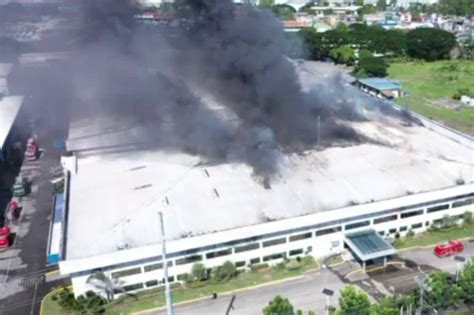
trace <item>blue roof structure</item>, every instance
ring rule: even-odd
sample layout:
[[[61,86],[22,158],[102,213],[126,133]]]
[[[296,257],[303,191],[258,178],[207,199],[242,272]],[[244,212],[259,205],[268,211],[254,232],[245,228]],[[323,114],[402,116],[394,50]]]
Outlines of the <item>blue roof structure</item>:
[[[358,81],[363,84],[365,85],[373,88],[380,91],[387,90],[400,90],[402,86],[398,83],[387,79],[381,78],[367,78],[365,79],[359,79]]]
[[[348,234],[346,236],[345,242],[354,253],[363,261],[365,261],[377,258],[383,257],[394,254],[395,250],[392,245],[373,230],[367,230],[365,231]]]

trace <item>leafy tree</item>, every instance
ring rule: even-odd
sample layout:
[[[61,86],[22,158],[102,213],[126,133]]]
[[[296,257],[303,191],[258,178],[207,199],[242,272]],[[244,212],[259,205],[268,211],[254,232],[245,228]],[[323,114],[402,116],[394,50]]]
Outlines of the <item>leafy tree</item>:
[[[232,262],[228,261],[226,261],[223,265],[218,267],[213,270],[213,275],[216,280],[221,281],[226,281],[233,277],[237,274],[237,271],[235,266]]]
[[[450,281],[449,276],[447,272],[435,272],[429,276],[426,283],[430,289],[425,291],[425,298],[429,305],[430,305],[436,309],[445,309],[450,306],[452,306],[462,301],[464,294],[462,287],[456,284],[451,284]]]
[[[358,290],[352,285],[348,285],[343,289],[341,291],[341,295],[339,300],[340,308],[337,315],[355,315],[353,314],[362,315],[370,315],[370,310],[371,304],[366,293]]]
[[[463,219],[466,224],[471,224],[473,221],[473,213],[470,211],[465,211],[463,215]]]
[[[294,9],[287,5],[274,5],[271,9],[277,16],[284,20],[291,20],[295,19],[295,13],[296,13]]]
[[[407,49],[410,56],[423,59],[430,61],[446,58],[451,50],[456,44],[455,36],[451,33],[440,29],[430,28],[418,28],[407,33]]]
[[[337,30],[340,32],[346,32],[348,31],[348,27],[345,23],[341,22],[339,22],[336,27],[336,31]]]
[[[462,289],[464,292],[464,298],[465,302],[470,304],[474,304],[474,261],[472,258],[470,262],[466,264],[461,273],[459,279],[459,285]]]
[[[270,9],[275,5],[275,1],[273,0],[260,0],[259,2],[259,6],[262,7]]]
[[[317,32],[314,28],[305,28],[300,31],[300,34],[307,49],[309,54],[310,59],[314,60],[318,60],[322,58],[324,49],[323,48],[323,43],[322,34]]]
[[[341,46],[333,49],[329,52],[329,56],[338,64],[342,64],[351,65],[355,62],[355,55],[354,51],[351,47],[347,46]]]
[[[205,266],[201,263],[195,263],[192,267],[191,276],[192,274],[193,279],[199,281],[206,280],[207,278],[207,272]]]
[[[438,9],[440,13],[453,15],[464,16],[469,16],[474,15],[474,2],[471,0],[440,0],[438,5]]]
[[[112,300],[114,296],[114,291],[123,289],[121,288],[122,282],[117,279],[112,279],[108,277],[101,271],[96,271],[90,275],[86,281],[86,283],[91,285],[100,291],[104,293],[108,302]]]
[[[377,8],[379,11],[383,11],[386,10],[386,0],[378,0],[377,3]]]
[[[388,66],[384,59],[371,56],[369,57],[360,58],[357,66],[356,73],[362,70],[363,70],[366,75],[372,77],[384,77],[388,74],[387,73]]]
[[[364,0],[356,0],[354,4],[357,6],[363,6],[364,4]]]
[[[399,315],[400,313],[400,308],[395,298],[387,297],[385,297],[380,300],[378,304],[374,304],[372,305],[370,315]]]
[[[295,315],[295,313],[292,305],[287,298],[284,298],[279,295],[278,295],[271,301],[270,301],[268,306],[263,309],[263,315]]]
[[[366,4],[360,9],[359,10],[359,14],[364,14],[362,15],[368,14],[372,14],[377,12],[376,6],[375,8],[372,4]]]

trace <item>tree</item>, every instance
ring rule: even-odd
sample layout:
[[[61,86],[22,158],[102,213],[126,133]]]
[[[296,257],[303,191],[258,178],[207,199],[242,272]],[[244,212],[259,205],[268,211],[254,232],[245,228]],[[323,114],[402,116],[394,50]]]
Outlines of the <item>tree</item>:
[[[336,48],[332,49],[329,53],[329,56],[338,64],[343,64],[350,65],[354,64],[355,60],[355,55],[354,51],[351,47],[347,46],[343,46]]]
[[[336,31],[337,30],[340,32],[346,32],[348,31],[348,27],[345,23],[341,22],[339,22],[336,27]]]
[[[440,0],[438,5],[438,9],[440,13],[453,15],[464,16],[470,16],[474,15],[474,2],[471,0]]]
[[[88,291],[83,295],[76,298],[68,287],[62,289],[56,293],[52,296],[52,300],[56,302],[63,310],[76,314],[97,314],[105,312],[104,306],[106,302],[101,296],[92,291]]]
[[[387,73],[388,66],[384,59],[371,56],[365,56],[367,57],[360,58],[356,69],[356,73],[363,70],[363,71],[367,76],[374,77],[384,77],[388,74]]]
[[[464,293],[464,298],[465,302],[470,304],[474,304],[474,261],[472,258],[470,262],[466,264],[461,273],[459,279],[459,284],[462,289]]]
[[[389,297],[385,297],[380,300],[378,304],[374,304],[372,305],[370,314],[373,315],[399,315],[400,313],[400,308],[395,298]]]
[[[445,309],[450,306],[453,306],[463,300],[464,294],[463,289],[457,284],[452,284],[450,281],[448,272],[435,272],[429,276],[426,283],[430,290],[425,290],[425,298],[429,305],[433,307],[438,310]]]
[[[207,272],[205,266],[201,263],[195,263],[192,268],[191,274],[193,278],[193,280],[199,281],[206,280],[207,278]]]
[[[381,11],[385,11],[386,9],[386,0],[378,0],[377,3],[377,10]]]
[[[423,59],[430,61],[446,58],[451,50],[456,44],[456,40],[454,34],[440,29],[430,28],[418,28],[407,33],[407,46],[408,54],[413,57]]]
[[[323,51],[322,34],[317,32],[314,28],[305,28],[300,31],[300,36],[302,37],[305,47],[308,52],[309,58],[313,60],[320,60],[323,56]]]
[[[232,262],[228,261],[226,261],[223,265],[218,267],[213,270],[213,275],[216,280],[221,281],[226,281],[233,277],[237,274],[237,271],[235,266]]]
[[[265,8],[271,9],[275,4],[275,1],[273,0],[260,0],[259,2],[259,6]]]
[[[358,13],[361,14],[365,15],[366,14],[372,14],[377,12],[377,9],[371,4],[364,4],[361,9],[360,8]]]
[[[107,300],[109,302],[113,299],[115,290],[123,291],[122,287],[121,289],[122,282],[115,278],[111,279],[105,275],[102,271],[95,271],[87,278],[86,283],[91,285],[100,291],[104,293]]]
[[[295,315],[295,313],[292,305],[287,298],[284,298],[279,295],[278,295],[271,301],[270,301],[268,306],[263,309],[263,315]]]
[[[287,5],[273,5],[271,9],[278,17],[284,20],[291,20],[295,19],[295,10],[291,7]]]
[[[363,6],[364,4],[364,0],[356,0],[354,4],[357,6]]]
[[[471,224],[473,221],[473,215],[471,211],[465,211],[463,215],[463,217],[464,223],[469,224]]]
[[[355,315],[353,314],[362,315],[370,315],[370,310],[371,304],[366,293],[358,290],[352,285],[348,285],[343,289],[341,291],[341,295],[339,299],[340,309],[338,312],[339,315]]]

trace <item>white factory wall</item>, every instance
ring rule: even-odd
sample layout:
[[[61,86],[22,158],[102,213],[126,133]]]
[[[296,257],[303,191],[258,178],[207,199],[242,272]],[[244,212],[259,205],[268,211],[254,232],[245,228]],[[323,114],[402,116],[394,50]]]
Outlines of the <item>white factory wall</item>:
[[[315,236],[315,232],[327,229],[327,227],[317,230],[295,233],[257,241],[250,244],[258,243],[260,248],[237,253],[232,249],[236,246],[200,252],[202,258],[199,262],[204,264],[208,268],[217,267],[229,260],[235,263],[244,262],[244,267],[238,268],[248,268],[252,259],[259,259],[259,262],[265,262],[271,265],[282,261],[282,258],[263,261],[265,256],[284,253],[286,257],[293,258],[297,256],[311,255],[319,259],[340,252],[344,247],[344,233],[355,232],[368,229],[373,229],[383,234],[387,237],[394,238],[397,232],[403,237],[409,230],[419,233],[429,228],[435,220],[440,220],[446,215],[461,215],[466,211],[474,211],[474,205],[451,207],[454,202],[465,200],[472,200],[473,196],[447,203],[443,202],[431,204],[427,207],[414,207],[404,210],[397,214],[383,215],[374,219],[368,219],[353,222],[361,222],[370,221],[370,224],[362,227],[346,230],[347,223],[342,227],[342,231],[320,236]],[[163,275],[163,268],[151,271],[145,271],[146,267],[157,263],[159,261],[150,261],[146,263],[136,263],[132,261],[117,268],[110,268],[104,269],[104,273],[111,278],[113,273],[132,270],[138,268],[136,274],[119,277],[120,286],[139,285],[142,289],[153,288],[162,283]],[[172,282],[176,282],[179,275],[190,273],[194,262],[176,265],[176,261],[184,256],[171,258],[172,264],[168,269],[169,276],[172,278]],[[72,275],[74,294],[79,295],[94,288],[86,283],[91,271]],[[230,249],[232,253],[227,255],[215,258],[206,258],[206,253],[222,251]],[[302,235],[309,232],[313,233],[310,238],[290,242],[290,237],[294,235]],[[285,243],[267,247],[263,247],[264,242],[285,238]],[[438,205],[449,205],[448,209],[427,213],[428,209]],[[396,219],[378,224],[374,222],[377,218],[389,217],[396,215]],[[413,213],[418,210],[422,213],[409,217],[402,218],[408,213]],[[300,254],[291,255],[291,251],[299,250]],[[150,281],[155,281],[151,287],[145,284]],[[220,239],[217,234],[216,240]],[[128,290],[133,292],[138,290]]]

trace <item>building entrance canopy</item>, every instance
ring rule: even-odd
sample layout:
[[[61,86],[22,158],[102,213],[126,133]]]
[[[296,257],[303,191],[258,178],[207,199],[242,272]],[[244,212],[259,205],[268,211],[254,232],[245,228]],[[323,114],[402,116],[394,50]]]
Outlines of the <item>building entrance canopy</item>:
[[[358,258],[364,262],[370,260],[381,258],[391,255],[395,253],[394,247],[374,230],[366,230],[364,231],[346,234],[345,238],[345,242],[351,250]]]

